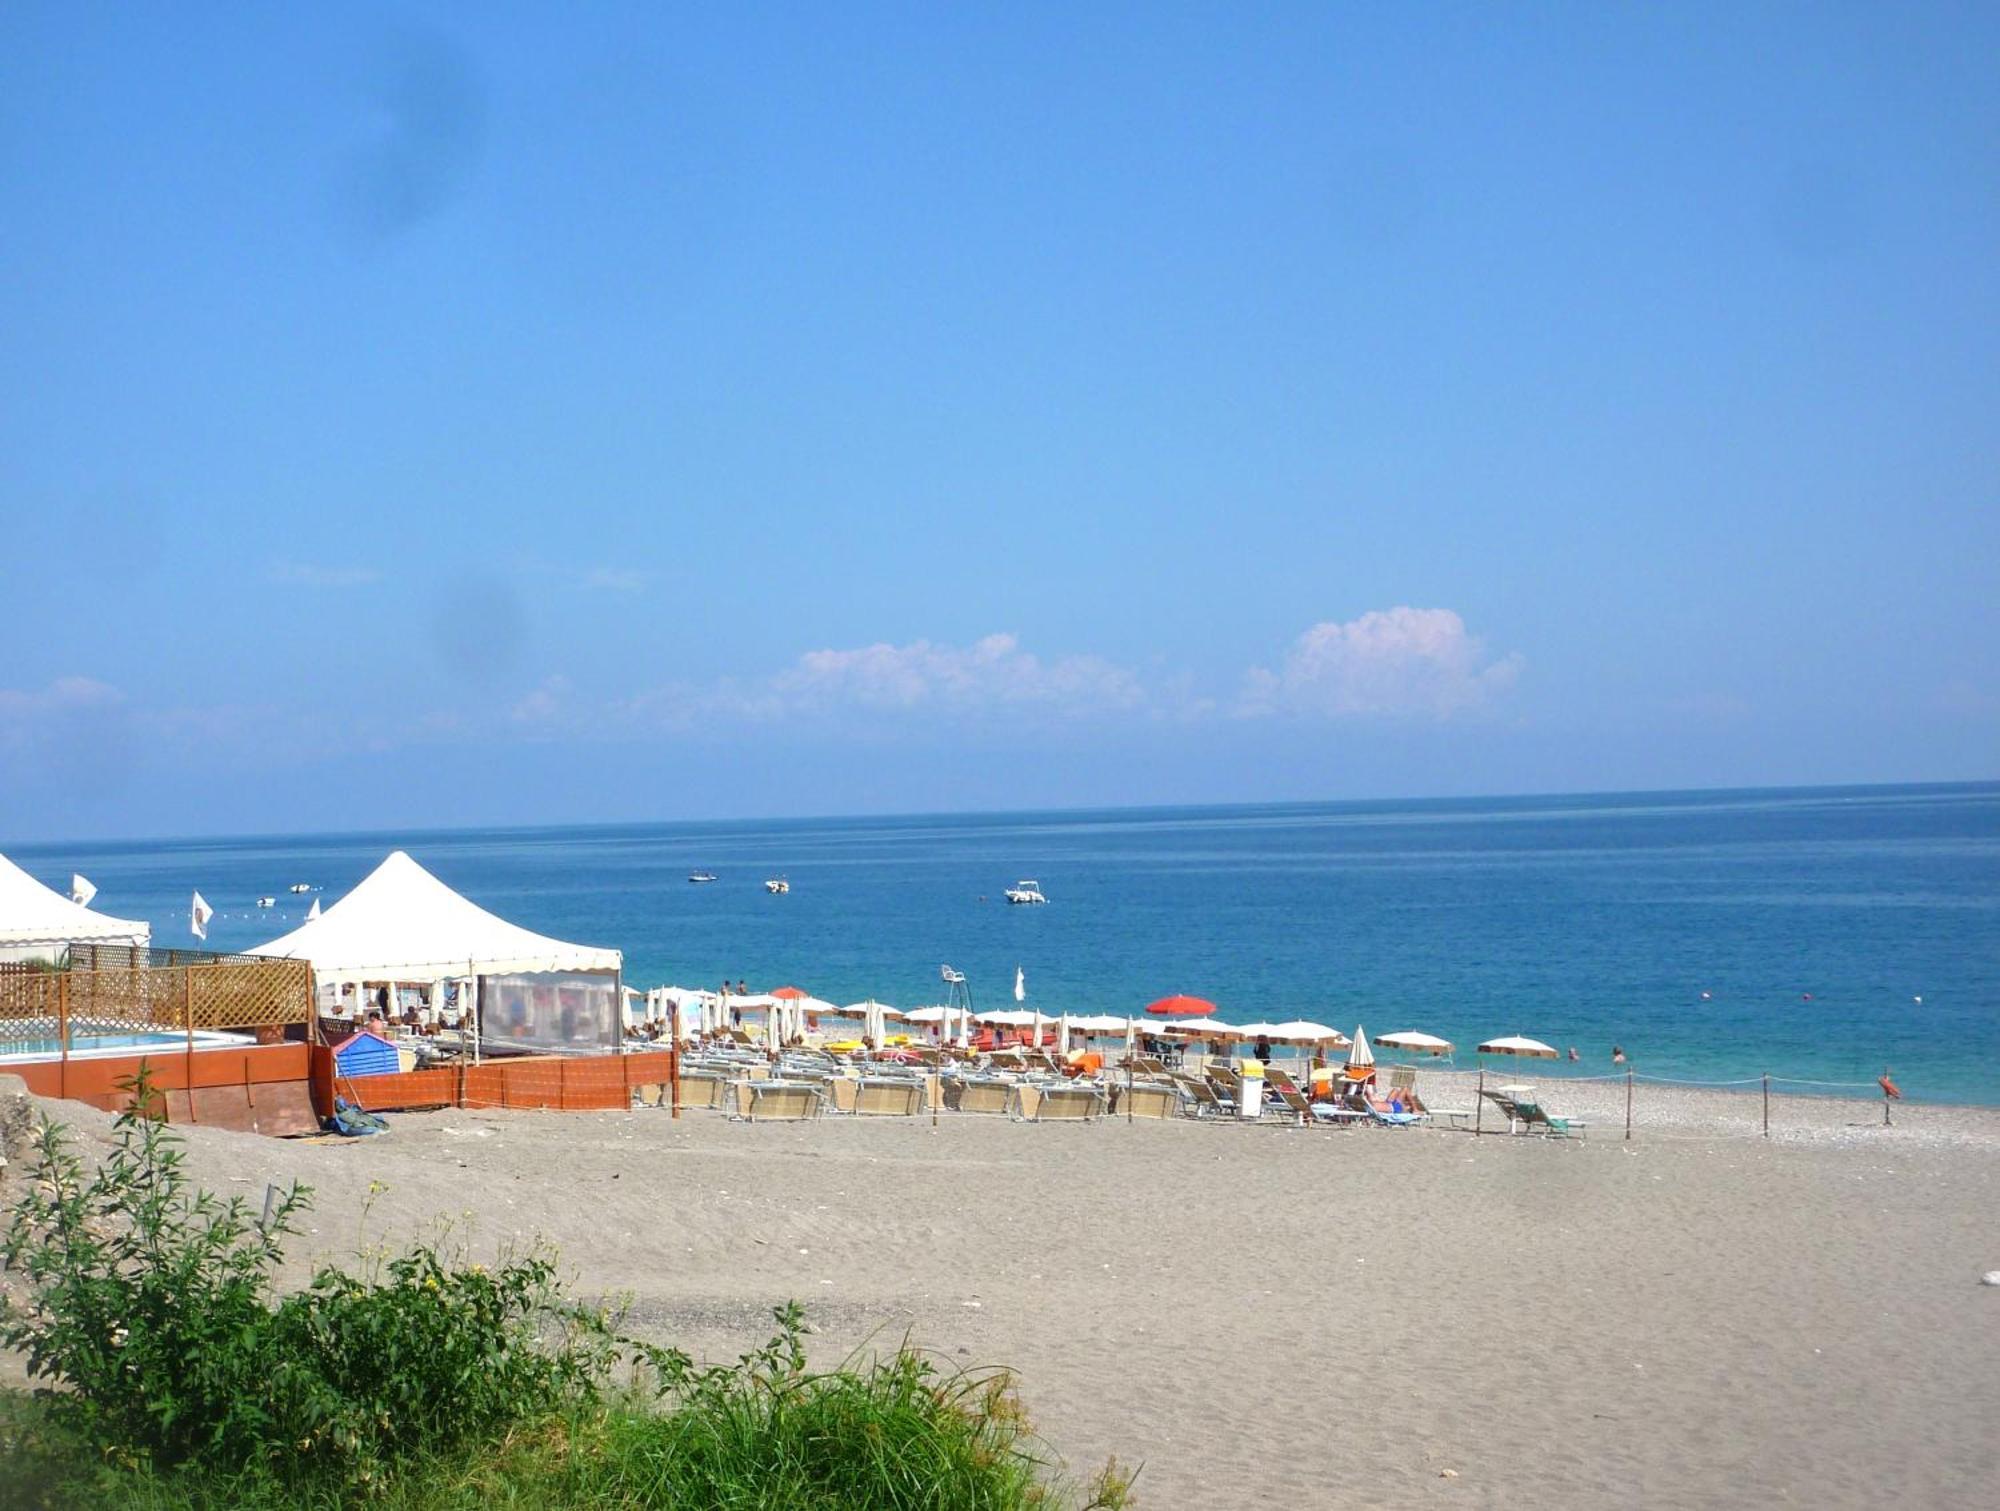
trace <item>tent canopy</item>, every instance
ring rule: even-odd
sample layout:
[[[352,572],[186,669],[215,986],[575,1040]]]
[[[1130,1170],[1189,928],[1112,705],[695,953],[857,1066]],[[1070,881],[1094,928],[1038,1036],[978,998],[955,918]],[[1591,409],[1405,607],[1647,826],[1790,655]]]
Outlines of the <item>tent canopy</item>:
[[[73,942],[84,942],[141,946],[149,944],[150,924],[112,917],[78,904],[32,877],[4,855],[0,855],[0,950],[10,953],[56,951]]]
[[[248,952],[257,955],[310,960],[321,981],[433,981],[467,976],[552,972],[618,972],[623,964],[621,952],[567,943],[540,935],[496,917],[452,890],[399,850],[317,919]]]

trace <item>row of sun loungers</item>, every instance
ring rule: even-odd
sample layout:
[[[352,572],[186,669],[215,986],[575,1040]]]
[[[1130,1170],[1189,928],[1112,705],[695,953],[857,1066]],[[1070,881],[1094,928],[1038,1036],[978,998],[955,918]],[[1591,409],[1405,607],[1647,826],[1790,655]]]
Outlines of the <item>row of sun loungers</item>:
[[[1245,1090],[1244,1078],[1227,1065],[1209,1065],[1201,1075],[1172,1070],[1142,1057],[1125,1074],[1110,1073],[1104,1080],[1064,1078],[1045,1054],[1019,1050],[988,1056],[976,1067],[864,1062],[858,1066],[815,1051],[788,1053],[774,1066],[756,1053],[724,1050],[689,1061],[681,1076],[681,1106],[716,1109],[746,1121],[805,1120],[823,1115],[915,1117],[937,1109],[1031,1121],[1089,1121],[1111,1114],[1159,1120],[1179,1118],[1272,1122],[1294,1126],[1417,1126],[1442,1116],[1461,1128],[1475,1116],[1469,1108],[1427,1108],[1415,1091],[1413,1074],[1392,1067],[1388,1086],[1348,1089],[1341,1100],[1313,1099],[1282,1070],[1267,1067],[1260,1092]],[[1562,1138],[1583,1136],[1586,1122],[1550,1113],[1520,1087],[1482,1092],[1512,1132]],[[1262,1098],[1257,1119],[1237,1117],[1245,1094]]]

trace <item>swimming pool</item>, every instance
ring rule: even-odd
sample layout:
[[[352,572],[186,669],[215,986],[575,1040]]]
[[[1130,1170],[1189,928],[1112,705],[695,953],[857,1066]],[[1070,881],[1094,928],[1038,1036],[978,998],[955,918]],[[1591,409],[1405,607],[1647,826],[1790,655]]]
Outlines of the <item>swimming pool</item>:
[[[71,1031],[68,1057],[74,1059],[114,1057],[150,1051],[185,1052],[191,1046],[196,1050],[243,1046],[256,1042],[250,1035],[198,1030],[191,1037],[184,1032],[160,1031],[103,1032],[80,1028]],[[62,1058],[62,1041],[53,1035],[41,1038],[0,1041],[0,1066]]]

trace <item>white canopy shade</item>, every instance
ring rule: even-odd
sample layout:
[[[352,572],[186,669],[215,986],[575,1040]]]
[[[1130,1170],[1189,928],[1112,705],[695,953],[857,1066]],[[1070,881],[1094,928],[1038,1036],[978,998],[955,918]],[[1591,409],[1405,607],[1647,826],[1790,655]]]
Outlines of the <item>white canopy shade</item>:
[[[1157,1031],[1169,1034],[1222,1039],[1240,1038],[1243,1032],[1240,1028],[1209,1018],[1193,1018],[1172,1021],[1151,1026]]]
[[[1125,1033],[1131,1020],[1126,1017],[1109,1015],[1082,1015],[1071,1017],[1068,1021],[1073,1030],[1094,1034],[1107,1033]]]
[[[1346,1036],[1328,1026],[1304,1020],[1288,1020],[1274,1023],[1262,1022],[1243,1025],[1234,1031],[1245,1039],[1265,1038],[1275,1042],[1299,1044],[1321,1044],[1344,1046],[1349,1042]]]
[[[1559,1052],[1553,1047],[1532,1039],[1520,1036],[1508,1036],[1483,1042],[1477,1048],[1477,1053],[1553,1059],[1559,1058]]]
[[[4,855],[0,855],[0,957],[54,956],[69,944],[80,942],[145,946],[150,942],[150,925],[146,922],[121,919],[102,914],[71,900],[32,877]]]
[[[482,909],[435,878],[403,851],[396,852],[319,918],[248,953],[310,961],[319,980],[421,982],[476,975],[545,972],[618,972],[623,964],[620,951],[571,944],[531,932]]]
[[[1376,1044],[1406,1052],[1440,1056],[1453,1054],[1454,1046],[1450,1041],[1420,1031],[1402,1031],[1377,1036]]]

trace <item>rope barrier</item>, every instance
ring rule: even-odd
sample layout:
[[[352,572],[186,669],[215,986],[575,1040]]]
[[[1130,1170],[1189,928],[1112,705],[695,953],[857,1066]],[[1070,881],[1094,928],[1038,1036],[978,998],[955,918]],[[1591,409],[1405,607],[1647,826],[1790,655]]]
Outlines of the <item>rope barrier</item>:
[[[1749,1086],[1762,1084],[1763,1077],[1754,1077],[1736,1080],[1703,1080],[1688,1078],[1655,1076],[1634,1072],[1633,1079],[1657,1084],[1705,1087]]]

